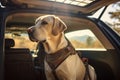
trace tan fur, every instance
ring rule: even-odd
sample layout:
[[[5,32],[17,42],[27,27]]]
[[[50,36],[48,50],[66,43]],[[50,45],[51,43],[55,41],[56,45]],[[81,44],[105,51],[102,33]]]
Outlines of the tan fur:
[[[79,58],[80,57],[76,54],[74,55],[72,55],[67,58],[56,70],[57,75],[59,78],[59,80],[83,80],[85,72],[85,68],[83,64]],[[45,72],[47,79],[48,80],[55,80],[53,74],[51,73],[51,69],[47,63],[46,62],[45,60],[45,67],[46,71]]]
[[[44,15],[46,16],[39,17],[36,21],[36,22],[35,26],[32,26],[32,28],[34,31],[33,35],[35,39],[31,38],[32,41],[41,41],[45,40],[45,42],[43,42],[44,47],[47,54],[50,54],[55,52],[67,46],[68,43],[64,36],[64,32],[67,28],[67,27],[63,21],[59,18],[53,15]],[[83,80],[85,73],[85,67],[78,55],[79,54],[74,54],[76,55],[70,55],[61,65],[60,64],[56,70],[57,75],[59,79],[60,80]],[[45,75],[46,73],[47,80],[55,80],[53,75],[51,71],[51,69],[47,63],[45,59],[44,64],[45,62]],[[45,21],[49,24],[43,24],[42,21]]]

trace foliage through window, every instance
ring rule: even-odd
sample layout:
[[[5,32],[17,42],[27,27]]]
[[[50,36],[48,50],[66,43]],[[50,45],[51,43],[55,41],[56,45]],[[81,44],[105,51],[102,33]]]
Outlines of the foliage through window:
[[[66,33],[65,36],[69,39],[73,46],[77,49],[106,49],[104,47],[94,34],[89,30],[87,29],[83,30],[80,30]]]
[[[102,14],[101,20],[105,22],[109,27],[110,25],[110,29],[111,27],[120,37],[120,0],[119,2],[109,5],[103,15]],[[93,17],[97,17],[95,18],[99,17],[99,15],[103,9],[102,7],[101,9],[96,12],[93,16]]]

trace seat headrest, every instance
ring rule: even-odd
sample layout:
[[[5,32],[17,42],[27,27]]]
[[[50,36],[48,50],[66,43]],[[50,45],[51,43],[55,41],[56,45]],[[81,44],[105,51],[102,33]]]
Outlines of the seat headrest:
[[[14,47],[15,43],[15,41],[13,39],[7,38],[5,40],[5,48],[9,48]]]

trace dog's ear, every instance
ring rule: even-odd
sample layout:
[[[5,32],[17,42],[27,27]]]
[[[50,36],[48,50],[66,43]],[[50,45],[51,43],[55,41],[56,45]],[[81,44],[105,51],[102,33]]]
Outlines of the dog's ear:
[[[52,34],[55,36],[59,34],[60,33],[64,32],[67,28],[66,24],[59,18],[57,17],[55,17],[54,22],[53,21],[54,25],[52,30]]]

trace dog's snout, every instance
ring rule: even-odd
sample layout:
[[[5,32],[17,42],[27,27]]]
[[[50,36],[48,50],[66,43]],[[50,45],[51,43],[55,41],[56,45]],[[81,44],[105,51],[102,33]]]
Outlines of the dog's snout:
[[[32,31],[33,33],[33,28],[28,28],[27,32],[31,33]]]

